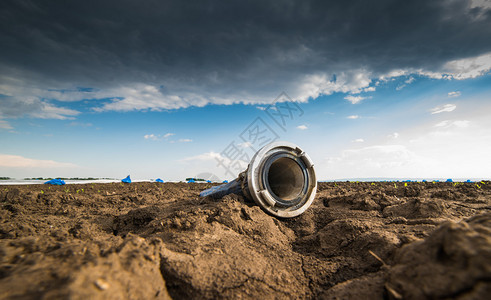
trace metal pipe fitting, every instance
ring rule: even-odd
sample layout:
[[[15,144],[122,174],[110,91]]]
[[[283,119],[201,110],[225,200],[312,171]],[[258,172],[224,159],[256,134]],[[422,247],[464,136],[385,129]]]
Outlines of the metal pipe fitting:
[[[239,174],[238,178],[224,185],[216,186],[201,192],[200,197],[208,196],[215,198],[220,198],[228,194],[233,193],[243,194],[247,198],[254,201],[266,212],[276,217],[289,218],[297,216],[303,213],[312,203],[315,197],[317,187],[317,183],[313,164],[310,158],[303,150],[293,143],[285,142],[273,142],[260,149],[254,156],[245,171]]]

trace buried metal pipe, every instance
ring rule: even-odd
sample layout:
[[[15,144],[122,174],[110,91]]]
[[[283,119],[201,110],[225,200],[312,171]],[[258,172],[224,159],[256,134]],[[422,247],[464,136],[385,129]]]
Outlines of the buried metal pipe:
[[[246,170],[239,174],[238,178],[226,184],[218,186],[205,190],[200,193],[201,197],[209,196],[216,199],[232,193],[242,194],[247,198],[254,201],[265,211],[274,216],[285,218],[289,218],[297,216],[303,213],[312,203],[315,197],[317,187],[317,183],[313,164],[310,158],[303,150],[293,143],[285,142],[273,142],[260,149],[253,157]]]

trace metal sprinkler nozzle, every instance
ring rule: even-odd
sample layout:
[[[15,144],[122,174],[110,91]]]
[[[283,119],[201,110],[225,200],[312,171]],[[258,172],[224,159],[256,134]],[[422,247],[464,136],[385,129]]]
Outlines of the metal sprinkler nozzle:
[[[282,142],[273,142],[260,149],[253,157],[246,170],[239,174],[238,178],[226,184],[210,188],[201,192],[200,197],[209,196],[213,198],[219,198],[232,193],[242,194],[247,198],[254,201],[266,212],[276,217],[289,218],[297,216],[303,213],[312,203],[315,197],[317,187],[317,183],[312,161],[308,155],[299,147],[292,143],[280,141]]]

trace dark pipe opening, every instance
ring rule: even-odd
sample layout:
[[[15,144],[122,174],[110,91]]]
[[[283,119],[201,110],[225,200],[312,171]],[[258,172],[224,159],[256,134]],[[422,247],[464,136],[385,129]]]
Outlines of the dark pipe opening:
[[[268,173],[268,182],[272,193],[283,200],[290,201],[299,197],[304,188],[305,178],[301,167],[295,160],[286,157],[282,157],[273,162],[270,167]]]

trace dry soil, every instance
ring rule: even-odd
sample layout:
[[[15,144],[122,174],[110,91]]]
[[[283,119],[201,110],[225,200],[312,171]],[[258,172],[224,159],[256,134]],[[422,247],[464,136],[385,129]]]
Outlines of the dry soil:
[[[301,216],[291,219],[280,219],[267,215],[256,205],[237,195],[229,195],[220,200],[198,197],[199,192],[211,184],[164,183],[119,183],[52,186],[41,185],[19,186],[0,186],[0,299],[11,299],[263,299],[489,299],[491,292],[491,182],[467,183],[387,183],[320,183],[314,204]]]

